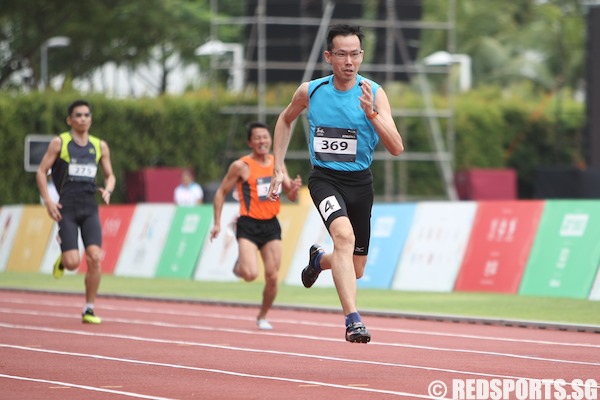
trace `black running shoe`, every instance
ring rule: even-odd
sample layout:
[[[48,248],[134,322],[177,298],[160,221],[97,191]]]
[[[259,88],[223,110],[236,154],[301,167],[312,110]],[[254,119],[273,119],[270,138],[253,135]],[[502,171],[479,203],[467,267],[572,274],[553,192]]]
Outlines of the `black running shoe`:
[[[324,253],[324,249],[320,246],[315,244],[310,247],[309,254],[309,261],[307,266],[302,270],[301,277],[303,285],[307,288],[310,288],[316,281],[320,273],[320,271],[315,270],[315,259],[318,254]]]
[[[367,343],[370,341],[371,337],[370,333],[367,330],[365,326],[362,322],[356,322],[351,324],[346,327],[346,336],[345,334],[346,341],[354,343]]]

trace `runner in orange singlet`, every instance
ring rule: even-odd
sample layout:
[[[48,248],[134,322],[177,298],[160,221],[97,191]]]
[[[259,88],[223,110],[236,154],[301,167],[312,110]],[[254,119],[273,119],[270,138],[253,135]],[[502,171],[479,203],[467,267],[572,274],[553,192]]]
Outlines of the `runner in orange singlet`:
[[[239,254],[233,273],[248,282],[255,280],[259,271],[256,252],[260,251],[265,270],[265,284],[262,303],[257,319],[258,328],[264,330],[272,329],[271,324],[267,321],[266,316],[274,301],[278,288],[278,274],[281,262],[281,229],[277,216],[280,210],[280,201],[269,201],[267,196],[273,174],[274,159],[271,153],[272,137],[268,126],[260,122],[252,122],[247,127],[247,143],[253,152],[233,162],[214,196],[214,225],[210,233],[211,240],[217,237],[221,230],[221,213],[226,196],[235,186],[240,204],[240,216],[237,221],[236,236],[238,242]],[[286,172],[281,186],[289,200],[295,201],[302,182],[299,176],[292,180]]]

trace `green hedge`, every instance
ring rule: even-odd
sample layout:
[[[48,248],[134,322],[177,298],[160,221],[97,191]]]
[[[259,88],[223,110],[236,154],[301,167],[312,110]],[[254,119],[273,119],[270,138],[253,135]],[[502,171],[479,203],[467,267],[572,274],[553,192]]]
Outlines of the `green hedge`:
[[[43,95],[37,94],[13,96],[0,94],[0,129],[3,133],[0,139],[0,146],[3,155],[0,159],[0,167],[4,172],[4,179],[0,180],[0,204],[39,202],[34,173],[25,172],[23,166],[24,144],[26,135],[31,133],[54,134],[67,130],[65,119],[67,106],[76,98],[84,98],[92,103],[93,123],[90,132],[107,141],[110,147],[113,166],[117,179],[117,185],[113,200],[117,202],[126,202],[126,173],[153,166],[194,167],[201,183],[215,179],[223,174],[223,162],[220,156],[224,151],[228,137],[225,125],[220,117],[218,105],[207,96],[132,100],[118,100],[97,96],[85,96],[69,93],[48,93]]]
[[[496,87],[483,87],[455,97],[454,101],[455,147],[454,170],[459,171],[474,168],[512,168],[517,171],[519,198],[531,198],[534,193],[534,176],[536,168],[543,166],[568,166],[585,167],[582,144],[585,121],[585,104],[574,101],[567,93],[533,95],[523,88],[502,91]],[[430,163],[412,163],[406,177],[410,184],[411,194],[436,196],[444,193],[437,166]],[[405,123],[406,151],[426,152],[433,150],[424,119],[411,118]],[[446,99],[439,97],[436,101],[436,107],[442,109],[447,106]],[[440,119],[443,132],[446,120]]]
[[[222,114],[220,109],[243,103],[256,104],[256,99],[201,92],[175,97],[164,97],[152,99],[110,99],[100,95],[83,95],[73,92],[17,94],[0,91],[0,164],[3,174],[0,184],[0,205],[40,202],[34,174],[23,171],[24,138],[29,133],[56,134],[68,129],[65,120],[66,108],[76,98],[85,98],[91,102],[93,109],[93,125],[90,132],[108,141],[118,184],[113,201],[119,203],[126,201],[126,173],[148,167],[168,166],[173,167],[193,166],[197,173],[198,181],[203,184],[219,181],[237,152],[246,150],[244,124],[257,116]],[[455,98],[455,170],[474,168],[515,168],[518,173],[520,198],[532,197],[535,167],[545,165],[584,165],[581,148],[585,114],[584,105],[566,99],[570,96],[508,94],[497,88],[481,88]],[[416,197],[443,197],[445,193],[437,166],[430,162],[395,163],[393,171],[396,195],[401,189]],[[407,151],[418,152],[433,151],[423,118],[406,118],[397,122],[405,138]],[[383,194],[384,181],[390,172],[388,165],[380,161],[373,164],[377,194]],[[268,104],[286,104],[291,95],[290,89],[279,87],[269,92]],[[291,161],[287,164],[291,175],[299,174],[307,181],[310,165],[307,160]],[[306,150],[306,140],[299,122],[289,149]],[[418,107],[418,99],[405,94],[402,100],[402,107]],[[435,98],[436,107],[446,107],[444,97]],[[274,127],[276,116],[269,116],[266,122]],[[388,94],[393,105],[397,103],[392,90]],[[440,120],[444,131],[447,121]]]

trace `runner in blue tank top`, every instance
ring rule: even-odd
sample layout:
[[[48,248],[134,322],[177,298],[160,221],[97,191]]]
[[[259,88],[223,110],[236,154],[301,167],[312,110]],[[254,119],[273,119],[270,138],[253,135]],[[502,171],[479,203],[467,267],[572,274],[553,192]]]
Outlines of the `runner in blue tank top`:
[[[308,109],[307,115],[310,126],[309,150],[313,167],[308,183],[311,196],[333,240],[334,250],[328,255],[317,243],[310,247],[308,265],[302,272],[302,282],[307,289],[313,285],[322,270],[331,270],[345,318],[346,330],[345,337],[348,342],[368,343],[371,337],[356,308],[356,279],[363,277],[369,248],[371,211],[374,197],[372,176],[370,168],[376,144],[381,140],[386,149],[394,156],[400,155],[404,149],[403,142],[392,117],[389,101],[382,87],[358,74],[364,53],[362,46],[364,35],[360,27],[341,24],[330,27],[327,37],[327,50],[323,53],[325,61],[332,66],[332,75],[300,84],[290,103],[278,118],[274,132],[274,145],[275,169],[268,196],[275,201],[278,197],[278,189],[284,178],[284,160],[290,140],[292,124],[304,110]]]

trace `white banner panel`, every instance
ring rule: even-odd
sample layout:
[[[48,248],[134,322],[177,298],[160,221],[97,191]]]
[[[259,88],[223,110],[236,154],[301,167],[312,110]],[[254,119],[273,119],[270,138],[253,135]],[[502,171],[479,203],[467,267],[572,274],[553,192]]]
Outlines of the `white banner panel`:
[[[146,277],[154,277],[155,273],[175,211],[175,204],[138,204],[133,215],[114,273],[117,276]]]
[[[420,291],[436,291],[449,292],[453,289],[469,238],[477,207],[476,202],[425,202],[417,204],[415,214],[408,238],[399,262],[391,289],[399,290]]]
[[[316,208],[311,207],[303,227],[290,268],[285,280],[286,284],[302,286],[301,275],[301,271],[307,266],[309,258],[309,249],[314,244],[320,244],[327,253],[331,253],[333,249],[333,243]],[[322,272],[313,287],[335,287],[330,269]]]
[[[3,206],[0,210],[0,271],[4,271],[6,267],[12,247],[15,236],[18,229],[20,220],[23,210],[23,206],[19,205],[13,205],[11,206]]]
[[[239,204],[229,202],[224,204],[221,216],[221,230],[219,236],[211,241],[210,238],[210,231],[213,227],[213,223],[210,224],[208,236],[205,241],[196,268],[193,279],[205,281],[238,281],[239,279],[233,273],[233,268],[238,256],[238,246],[235,234],[235,223],[239,215]]]

